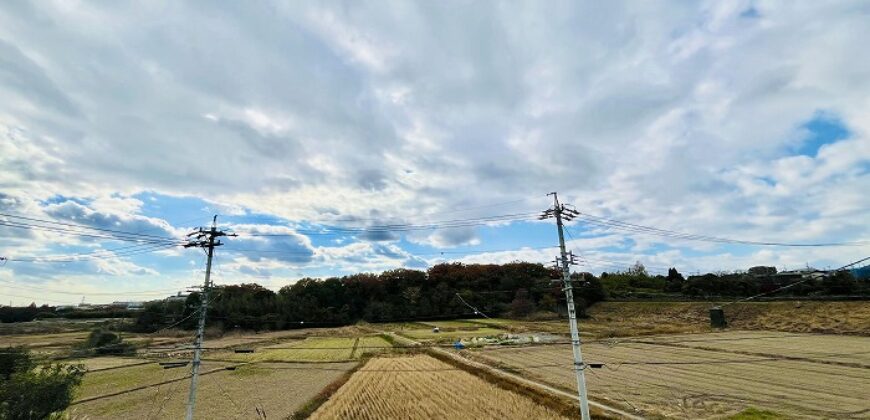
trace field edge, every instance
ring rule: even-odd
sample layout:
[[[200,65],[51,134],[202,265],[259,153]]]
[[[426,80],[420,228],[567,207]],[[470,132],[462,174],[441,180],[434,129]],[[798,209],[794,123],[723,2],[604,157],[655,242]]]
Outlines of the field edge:
[[[368,363],[371,358],[363,356],[354,367],[344,373],[309,400],[299,409],[288,418],[294,420],[298,420],[307,419],[325,403],[343,386],[349,381],[352,375]]]

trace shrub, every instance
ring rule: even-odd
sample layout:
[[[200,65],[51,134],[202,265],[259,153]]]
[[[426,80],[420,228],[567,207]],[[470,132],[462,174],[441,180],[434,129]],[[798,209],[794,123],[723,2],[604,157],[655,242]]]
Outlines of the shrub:
[[[29,370],[33,367],[33,363],[26,348],[22,346],[23,347],[7,347],[0,352],[0,379],[8,380],[15,371],[24,371]]]
[[[6,354],[15,356],[1,358],[4,380],[0,382],[0,419],[34,419],[59,418],[59,413],[67,408],[74,398],[74,391],[81,383],[85,371],[83,365],[71,365],[55,364],[35,368],[35,364],[31,358],[28,350],[21,348],[9,348]]]
[[[99,355],[106,355],[110,354],[114,355],[127,354],[133,354],[136,348],[130,343],[125,343],[121,337],[116,333],[101,328],[97,328],[91,332],[87,340],[84,344],[84,348],[90,350]]]

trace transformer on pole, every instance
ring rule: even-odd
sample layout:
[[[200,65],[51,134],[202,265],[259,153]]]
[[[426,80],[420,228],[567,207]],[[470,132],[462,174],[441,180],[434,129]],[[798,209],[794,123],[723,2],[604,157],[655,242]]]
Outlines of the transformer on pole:
[[[573,290],[571,282],[569,265],[575,264],[573,254],[566,251],[563,228],[563,220],[570,221],[579,214],[560,203],[556,191],[547,195],[552,195],[554,199],[554,206],[542,213],[539,219],[543,220],[555,217],[557,225],[560,249],[560,256],[556,262],[561,270],[563,287],[565,293],[569,320],[574,363],[574,369],[577,383],[578,397],[580,404],[581,416],[582,420],[590,420],[585,378],[585,370],[587,366],[583,361],[580,339],[573,296]]]
[[[197,328],[194,344],[194,355],[192,363],[191,382],[187,407],[186,420],[192,420],[195,406],[197,383],[201,361],[201,357],[207,308],[209,303],[209,293],[212,286],[210,276],[215,247],[223,245],[217,238],[223,236],[237,236],[234,234],[228,234],[217,229],[216,224],[217,215],[215,215],[210,229],[206,230],[201,228],[187,235],[191,238],[184,246],[186,248],[197,247],[205,249],[207,254],[207,260],[205,278],[201,298]]]

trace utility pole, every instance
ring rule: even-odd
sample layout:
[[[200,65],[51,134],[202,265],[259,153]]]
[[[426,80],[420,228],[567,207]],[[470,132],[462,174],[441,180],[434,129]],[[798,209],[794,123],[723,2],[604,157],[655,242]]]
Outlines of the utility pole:
[[[585,369],[587,365],[583,362],[580,337],[577,323],[569,265],[575,264],[573,253],[566,252],[563,228],[563,217],[567,222],[580,214],[575,211],[566,207],[559,202],[556,191],[547,195],[552,195],[554,199],[553,207],[544,211],[539,217],[540,221],[555,217],[558,231],[560,250],[560,256],[556,261],[561,270],[563,287],[565,293],[569,320],[575,372],[582,420],[590,420],[585,378]]]
[[[205,249],[207,254],[207,260],[205,278],[201,298],[198,322],[194,345],[194,355],[192,363],[192,367],[191,382],[187,407],[186,420],[192,420],[194,411],[196,397],[197,383],[201,361],[202,348],[207,309],[209,301],[209,293],[212,285],[210,276],[215,247],[223,245],[217,238],[221,236],[237,236],[234,234],[228,234],[217,229],[216,224],[217,215],[215,214],[211,228],[207,230],[200,228],[196,231],[189,233],[187,236],[191,238],[188,243],[183,246],[186,248],[196,247]]]

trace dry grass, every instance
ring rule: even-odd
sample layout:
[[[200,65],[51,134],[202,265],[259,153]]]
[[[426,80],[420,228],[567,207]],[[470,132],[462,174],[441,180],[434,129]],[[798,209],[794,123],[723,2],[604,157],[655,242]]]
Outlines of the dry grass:
[[[190,372],[190,366],[171,369],[164,369],[156,363],[137,365],[115,369],[96,371],[87,373],[84,377],[83,382],[77,394],[77,399],[84,399],[162,382],[189,376]],[[206,371],[227,365],[225,363],[203,362],[201,370]]]
[[[295,412],[291,418],[294,420],[306,419],[310,417],[314,411],[315,411],[338,391],[349,380],[359,367],[360,367],[366,362],[361,362],[348,371],[346,371],[340,376],[324,388]]]
[[[91,357],[93,358],[63,360],[63,363],[70,364],[80,364],[84,365],[87,371],[91,372],[109,369],[113,369],[128,366],[151,363],[149,360],[130,357]]]
[[[225,360],[240,362],[325,362],[348,361],[360,358],[364,354],[376,353],[392,347],[389,342],[379,336],[370,336],[366,337],[311,337],[293,342],[257,348],[254,353],[228,353],[228,352],[209,354],[208,359]]]
[[[453,330],[443,331],[435,333],[430,329],[421,329],[405,330],[397,333],[412,339],[420,341],[445,342],[451,342],[461,338],[496,336],[507,333],[505,330],[486,327],[478,328],[463,330]]]
[[[467,372],[490,383],[510,392],[524,395],[539,405],[547,407],[557,413],[570,418],[575,417],[579,411],[579,405],[576,398],[567,398],[528,384],[517,381],[496,371],[484,368],[472,363],[467,359],[458,355],[436,349],[429,349],[426,353],[437,359]],[[593,419],[610,419],[614,418],[611,414],[592,406],[589,411]]]
[[[870,335],[870,306],[865,302],[788,301],[784,302],[744,303],[725,306],[725,314],[731,329],[772,330],[793,332]],[[598,337],[617,337],[668,333],[709,332],[709,310],[713,304],[706,302],[601,302],[588,309],[589,319],[581,320],[581,330],[592,333]],[[564,330],[567,334],[567,325]]]
[[[863,390],[870,389],[870,375],[867,368],[841,366],[818,362],[787,360],[722,351],[639,343],[627,341],[612,346],[602,342],[584,344],[584,359],[591,363],[606,363],[603,369],[589,369],[586,375],[591,398],[632,410],[637,409],[645,416],[659,416],[693,418],[717,418],[734,414],[750,406],[782,413],[791,418],[845,418],[870,416]],[[525,376],[568,389],[575,389],[574,376],[571,368],[571,349],[569,345],[481,350],[473,352],[474,356],[488,362],[506,367]],[[867,339],[862,337],[828,337],[828,341],[813,341],[811,336],[806,336],[809,348],[801,350],[788,334],[779,333],[784,337],[780,344],[773,339],[740,340],[740,347],[754,345],[753,350],[767,354],[803,352],[808,357],[868,348]],[[864,340],[864,344],[852,342],[853,338]],[[705,335],[694,335],[695,340]]]
[[[257,411],[265,412],[267,418],[287,418],[328,385],[353,367],[356,363],[314,364],[271,364],[243,367],[233,372],[228,371],[202,376],[199,381],[196,410],[196,418],[206,419],[219,418],[234,418],[245,419],[258,418]],[[102,400],[91,401],[71,407],[67,412],[72,419],[145,419],[184,418],[189,381],[180,381],[133,392]]]
[[[823,363],[842,364],[870,369],[870,337],[837,335],[755,331],[727,331],[700,335],[691,334],[650,337],[641,340],[646,342],[732,353],[769,356],[781,356],[797,359],[808,359]]]
[[[57,334],[66,332],[89,331],[94,328],[104,326],[107,324],[117,324],[124,323],[124,320],[116,319],[112,320],[102,319],[78,319],[74,320],[70,319],[57,318],[53,319],[36,320],[27,322],[7,323],[0,323],[0,336],[26,334],[34,335],[41,334]]]
[[[364,356],[383,352],[388,350],[392,347],[391,343],[381,336],[368,336],[364,337],[360,337],[357,342],[352,357],[356,359],[361,358]]]
[[[788,301],[784,302],[742,303],[726,306],[725,311],[730,330],[768,330],[794,332],[861,335],[870,335],[870,306],[865,302]],[[581,335],[592,338],[627,337],[632,336],[687,333],[703,333],[717,331],[710,327],[709,310],[714,304],[709,302],[600,302],[587,309],[588,318],[579,320]],[[499,328],[515,333],[538,333],[569,334],[567,320],[537,321],[502,319],[476,319],[462,321],[493,328]]]
[[[420,324],[430,328],[437,327],[443,330],[452,330],[471,329],[475,329],[480,328],[481,325],[476,323],[460,320],[445,320],[441,321],[432,321],[420,322]]]
[[[353,375],[347,383],[312,415],[313,419],[351,418],[358,419],[459,418],[482,418],[493,419],[516,418],[565,418],[550,409],[536,404],[525,396],[502,389],[470,374],[426,355],[406,356],[373,359]]]
[[[62,332],[64,333],[46,334],[33,334],[11,335],[2,336],[2,346],[25,346],[32,349],[53,349],[57,350],[66,349],[83,342],[87,337],[90,332]]]
[[[289,340],[297,340],[315,336],[348,337],[353,337],[361,334],[361,330],[356,325],[336,328],[312,328],[265,332],[239,331],[230,331],[220,336],[205,340],[206,347],[229,347],[250,345],[266,343],[272,343],[274,344]]]

